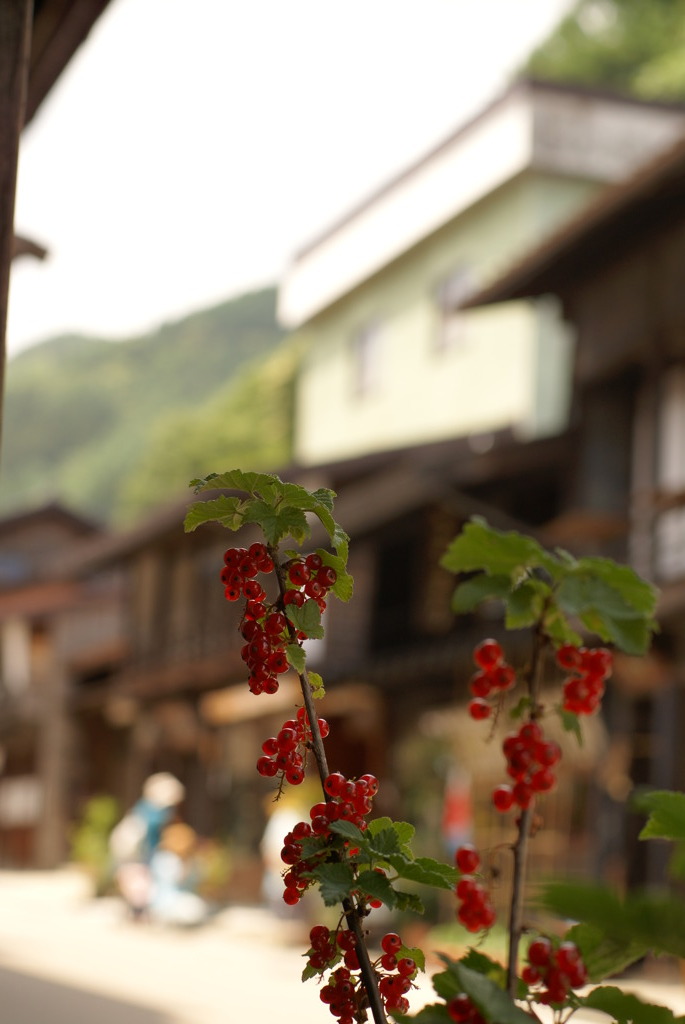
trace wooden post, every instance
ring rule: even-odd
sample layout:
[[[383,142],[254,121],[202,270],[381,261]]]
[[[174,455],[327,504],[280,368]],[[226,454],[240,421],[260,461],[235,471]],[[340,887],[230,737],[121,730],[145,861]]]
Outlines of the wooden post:
[[[13,248],[14,211],[19,141],[24,119],[29,67],[33,5],[33,0],[3,0],[0,4],[0,438],[1,432],[6,354],[6,334],[10,267]]]

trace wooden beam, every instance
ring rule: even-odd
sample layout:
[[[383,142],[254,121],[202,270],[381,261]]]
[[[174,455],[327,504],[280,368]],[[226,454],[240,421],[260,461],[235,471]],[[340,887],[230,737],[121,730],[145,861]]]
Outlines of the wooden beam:
[[[1,432],[6,354],[6,333],[10,267],[14,243],[13,227],[19,141],[24,119],[27,90],[33,10],[33,0],[3,0],[0,4],[0,438]]]

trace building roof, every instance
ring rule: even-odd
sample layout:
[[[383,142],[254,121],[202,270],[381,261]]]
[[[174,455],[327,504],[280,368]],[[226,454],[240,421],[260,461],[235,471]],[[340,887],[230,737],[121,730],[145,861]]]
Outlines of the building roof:
[[[685,139],[681,139],[670,149],[639,170],[627,182],[606,188],[580,212],[486,287],[471,296],[463,306],[467,308],[549,293],[565,294],[580,280],[587,277],[609,260],[619,257],[628,247],[638,245],[641,239],[685,212]]]
[[[32,32],[28,87],[24,123],[28,124],[62,72],[111,0],[34,0]]]
[[[482,112],[296,255],[283,277],[279,295],[279,317],[288,328],[301,325],[506,182],[530,168],[603,183],[622,179],[630,170],[683,134],[685,111],[680,104],[654,104],[581,88],[521,79]]]

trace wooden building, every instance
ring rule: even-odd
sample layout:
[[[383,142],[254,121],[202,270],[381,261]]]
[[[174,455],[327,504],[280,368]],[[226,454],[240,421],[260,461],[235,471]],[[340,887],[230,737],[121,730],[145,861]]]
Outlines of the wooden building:
[[[562,301],[565,317],[575,330],[574,414],[578,443],[567,469],[568,507],[551,535],[577,538],[601,551],[624,558],[661,588],[659,615],[662,630],[650,659],[639,665],[624,664],[609,721],[617,743],[622,743],[632,778],[638,785],[685,788],[685,761],[681,739],[684,720],[685,627],[685,143],[681,142],[623,185],[609,189],[551,239],[509,269],[499,280],[472,299],[475,304],[497,302],[552,293]],[[627,868],[628,880],[659,876],[662,864],[658,845],[635,843]]]

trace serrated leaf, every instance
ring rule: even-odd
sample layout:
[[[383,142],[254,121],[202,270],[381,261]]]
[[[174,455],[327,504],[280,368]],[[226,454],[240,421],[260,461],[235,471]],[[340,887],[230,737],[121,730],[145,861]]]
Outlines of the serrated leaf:
[[[685,839],[685,793],[670,791],[654,791],[646,793],[640,793],[634,797],[632,803],[639,810],[649,814],[648,820],[639,835],[639,839],[660,838],[679,841]]]
[[[304,633],[311,639],[321,639],[324,635],[324,630],[321,624],[321,611],[315,600],[307,600],[300,608],[293,604],[288,604],[285,609],[288,620],[300,631]]]
[[[440,561],[441,566],[455,573],[482,571],[491,576],[508,576],[514,583],[529,570],[537,568],[544,569],[554,578],[559,573],[560,567],[556,559],[542,548],[534,539],[514,531],[504,532],[493,529],[482,519],[474,517],[451,543]]]
[[[544,887],[541,900],[546,907],[563,917],[568,917],[593,926],[608,936],[624,944],[635,943],[659,953],[666,953],[685,959],[685,935],[682,925],[685,914],[685,903],[674,894],[666,892],[640,892],[628,894],[623,902],[613,893],[603,887],[579,883],[553,883]]]
[[[559,585],[556,596],[560,607],[566,614],[580,618],[585,625],[603,639],[612,642],[629,654],[644,654],[649,646],[654,625],[652,617],[653,603],[653,588],[639,579],[632,571],[605,560],[582,559],[578,564],[578,568],[568,573]],[[615,581],[624,586],[621,591],[614,585]],[[652,611],[645,612],[641,609],[648,605]],[[627,598],[626,594],[635,599],[635,603]]]
[[[321,896],[327,906],[331,906],[341,902],[350,895],[351,891],[356,888],[352,866],[345,863],[326,863],[315,868],[312,874],[319,882]]]
[[[658,595],[657,589],[652,585],[643,579],[630,567],[605,558],[593,557],[587,557],[579,560],[577,564],[581,571],[587,570],[597,577],[601,579],[619,593],[624,602],[640,614],[651,619],[655,614]]]
[[[564,644],[570,644],[574,646],[580,646],[582,642],[581,636],[570,624],[568,620],[558,607],[555,602],[551,601],[544,617],[542,625],[545,633],[556,646],[560,646]]]
[[[388,857],[390,862],[401,878],[436,888],[447,889],[452,889],[460,876],[456,868],[427,857],[420,857],[410,861],[401,861],[396,857]]]
[[[451,609],[456,614],[464,614],[475,610],[483,601],[491,599],[503,599],[510,593],[512,585],[511,580],[508,576],[492,576],[482,572],[477,575],[457,585],[453,593],[451,601]]]
[[[666,1007],[644,1002],[635,995],[625,992],[615,986],[602,986],[595,989],[586,996],[579,998],[580,1005],[603,1012],[619,1024],[670,1024],[681,1023],[685,1018],[675,1016],[672,1010]]]
[[[380,831],[370,836],[368,840],[369,849],[373,856],[383,858],[387,858],[394,854],[402,855],[400,840],[396,831],[392,827]]]
[[[221,496],[214,499],[193,503],[189,508],[184,521],[184,532],[193,532],[198,526],[210,522],[217,522],[229,529],[236,531],[244,524],[244,514],[247,505],[241,498],[226,496]]]
[[[528,579],[512,590],[506,600],[506,606],[505,627],[511,630],[529,627],[538,621],[542,613],[545,602],[551,594],[551,588],[543,580]]]
[[[358,827],[351,822],[344,820],[340,820],[331,822],[330,827],[331,831],[353,842],[355,846],[359,846],[366,849],[367,845],[366,834],[361,831]]]
[[[407,822],[400,822],[394,821],[386,816],[372,820],[369,824],[368,831],[370,835],[374,836],[386,829],[391,828],[395,831],[401,846],[405,846],[413,840],[416,830],[414,826]]]
[[[481,951],[470,947],[466,954],[461,958],[460,962],[468,968],[486,976],[497,983],[503,988],[506,987],[507,972],[504,966]]]
[[[422,900],[416,894],[398,890],[395,890],[396,904],[396,909],[401,912],[408,911],[418,914],[423,914],[425,910]]]
[[[299,674],[303,674],[306,666],[306,654],[302,647],[298,644],[288,644],[285,649],[286,655],[288,662],[295,670]]]
[[[579,924],[572,927],[565,935],[566,940],[574,942],[581,952],[590,982],[597,983],[609,976],[620,972],[644,956],[648,949],[642,944],[607,935],[603,930],[588,924]]]
[[[394,909],[397,904],[397,899],[395,891],[387,877],[379,872],[372,870],[367,870],[360,873],[357,880],[357,885],[361,892],[364,894],[380,900],[390,909]]]
[[[244,522],[252,522],[260,526],[269,544],[275,546],[285,537],[290,536],[298,543],[302,544],[311,531],[303,510],[287,505],[280,505],[276,509],[266,501],[253,498],[247,505]]]
[[[308,670],[307,673],[307,677],[312,693],[312,697],[315,699],[322,699],[325,695],[325,689],[322,676],[314,671]]]
[[[233,489],[245,491],[251,494],[263,494],[264,489],[275,491],[283,488],[283,484],[277,476],[273,475],[254,472],[246,472],[239,469],[235,469],[220,474],[212,473],[203,479],[192,480],[192,485],[196,492],[208,489]]]
[[[507,992],[489,977],[467,967],[462,963],[454,963],[454,970],[462,989],[477,1007],[486,1020],[498,1024],[530,1024],[530,1016],[516,1005]]]

